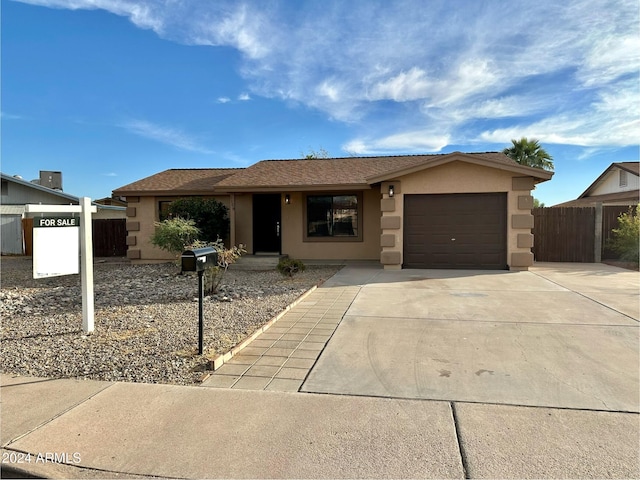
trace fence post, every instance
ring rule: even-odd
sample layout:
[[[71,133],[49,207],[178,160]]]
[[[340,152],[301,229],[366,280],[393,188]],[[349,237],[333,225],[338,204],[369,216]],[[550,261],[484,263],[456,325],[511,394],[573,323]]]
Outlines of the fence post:
[[[594,263],[601,263],[602,257],[602,240],[603,218],[603,206],[602,202],[597,202],[595,206],[594,233]]]

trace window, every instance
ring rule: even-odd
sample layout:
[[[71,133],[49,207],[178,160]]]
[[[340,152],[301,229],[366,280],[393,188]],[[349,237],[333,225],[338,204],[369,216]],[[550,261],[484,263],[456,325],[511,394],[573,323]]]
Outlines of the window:
[[[168,219],[170,218],[169,209],[169,205],[173,202],[171,201],[160,201],[158,204],[159,221],[163,221]]]
[[[307,195],[306,200],[306,222],[305,241],[320,241],[324,240],[339,241],[362,241],[361,214],[361,196],[356,194],[346,194],[342,195]]]
[[[627,185],[627,171],[621,170],[619,170],[619,187],[626,187]]]

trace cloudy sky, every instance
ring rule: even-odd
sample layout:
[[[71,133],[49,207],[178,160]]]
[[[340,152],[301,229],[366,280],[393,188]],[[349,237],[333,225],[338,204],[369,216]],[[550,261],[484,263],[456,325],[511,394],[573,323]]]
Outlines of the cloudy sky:
[[[380,0],[237,1],[167,0],[2,0],[2,172],[31,180],[42,170],[62,170],[65,192],[95,198],[110,196],[111,190],[168,168],[245,167],[262,159],[298,158],[312,151],[326,150],[331,156],[499,151],[521,136],[536,137],[555,159],[555,179],[538,187],[534,195],[548,205],[578,197],[612,161],[638,161],[640,136],[640,24],[638,0]]]

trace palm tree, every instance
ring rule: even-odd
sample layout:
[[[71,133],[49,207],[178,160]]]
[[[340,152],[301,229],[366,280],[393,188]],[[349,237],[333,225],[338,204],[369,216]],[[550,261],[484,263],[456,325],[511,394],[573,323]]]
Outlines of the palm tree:
[[[525,136],[519,140],[512,139],[512,147],[503,149],[503,153],[511,158],[519,164],[531,167],[539,168],[550,171],[554,171],[553,158],[546,150],[540,146],[539,141],[535,139],[528,140]]]

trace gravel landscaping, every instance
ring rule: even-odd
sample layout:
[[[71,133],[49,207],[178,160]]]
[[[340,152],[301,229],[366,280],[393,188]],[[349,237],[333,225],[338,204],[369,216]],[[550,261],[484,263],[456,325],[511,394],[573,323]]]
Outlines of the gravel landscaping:
[[[100,380],[182,384],[193,384],[201,377],[208,364],[208,359],[228,351],[284,309],[307,290],[329,278],[339,270],[340,266],[308,266],[306,271],[291,278],[285,277],[276,271],[245,271],[229,269],[217,294],[204,300],[204,356],[197,355],[198,328],[197,275],[179,275],[179,268],[174,264],[135,265],[109,262],[96,263],[94,267],[95,311],[95,332],[89,336],[82,333],[81,291],[79,275],[33,280],[31,258],[3,257],[1,265],[0,314],[2,320],[0,370],[7,373],[54,378],[79,378]]]

